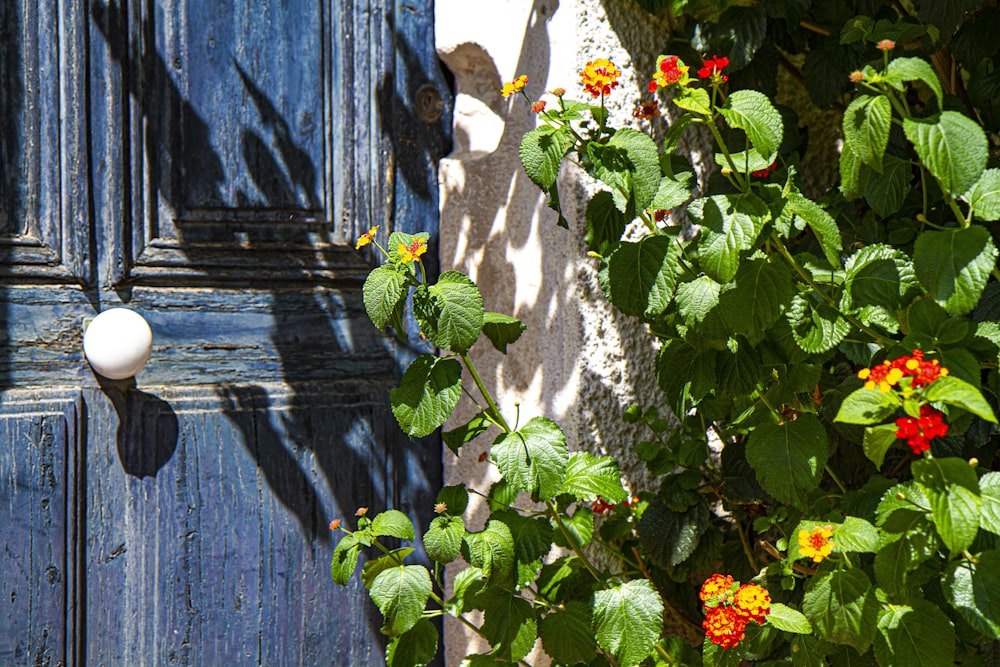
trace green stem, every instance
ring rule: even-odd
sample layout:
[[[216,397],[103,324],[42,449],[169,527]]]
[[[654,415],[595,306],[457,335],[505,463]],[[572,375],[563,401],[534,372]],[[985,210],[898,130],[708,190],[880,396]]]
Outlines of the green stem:
[[[954,198],[948,197],[948,203],[957,220],[962,228],[967,228],[970,226],[970,222],[962,212]]]
[[[470,373],[477,387],[489,406],[489,409],[496,421],[495,422],[501,429],[507,433],[512,431],[503,416],[500,412],[493,398],[483,382],[475,367],[467,353],[459,355],[466,368]]]
[[[596,580],[603,583],[605,579],[596,569],[583,552],[581,547],[573,535],[568,530],[563,522],[555,504],[552,500],[546,501],[549,517],[555,521],[560,531],[573,551],[581,560],[581,561]],[[579,509],[576,511],[583,511]]]
[[[833,471],[829,465],[825,465],[825,470],[830,476],[841,491],[842,493],[846,494],[847,490],[845,486]]]
[[[778,410],[772,405],[758,387],[755,391],[758,398],[776,418],[779,424],[784,423],[784,417],[779,410]]]
[[[711,131],[716,142],[730,167],[732,177],[736,181],[738,188],[743,192],[749,191],[748,183],[743,181],[743,175],[740,174],[718,129],[714,120],[710,120],[704,121]]]

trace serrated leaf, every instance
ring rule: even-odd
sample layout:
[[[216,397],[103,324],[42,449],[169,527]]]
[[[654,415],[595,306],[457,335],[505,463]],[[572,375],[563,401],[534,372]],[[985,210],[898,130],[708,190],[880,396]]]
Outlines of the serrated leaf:
[[[708,394],[715,386],[717,352],[713,350],[700,350],[683,341],[674,340],[662,346],[657,357],[656,368],[656,378],[659,385],[672,402],[677,402],[686,391],[696,400]]]
[[[507,346],[517,341],[521,335],[527,328],[525,324],[516,318],[506,315],[485,310],[482,327],[482,331],[492,343],[495,349],[506,355]]]
[[[429,435],[447,420],[461,395],[461,364],[453,359],[443,359],[427,354],[420,354],[403,374],[400,387],[389,391],[392,411],[404,432],[411,437],[423,437]]]
[[[687,202],[691,195],[691,181],[693,177],[690,172],[683,172],[676,178],[665,176],[661,179],[652,203],[651,208],[655,210],[669,210]]]
[[[703,499],[699,501],[682,512],[671,511],[663,502],[655,501],[647,507],[636,528],[640,542],[649,559],[658,566],[667,569],[678,565],[688,559],[694,552],[707,528],[710,517],[709,509]]]
[[[599,646],[614,655],[622,665],[635,665],[643,661],[652,651],[660,636],[663,622],[663,602],[650,581],[644,579],[637,579],[595,593],[593,619],[597,642]]]
[[[916,461],[911,464],[911,471],[918,486],[927,497],[931,511],[931,516],[940,537],[952,553],[961,552],[971,545],[979,529],[979,516],[980,504],[978,480],[973,468],[965,460],[956,458],[936,458]]]
[[[890,392],[883,392],[878,389],[869,389],[862,387],[849,394],[842,402],[834,421],[852,424],[877,424],[884,421],[901,406],[901,402],[897,394]]]
[[[707,91],[703,88],[685,87],[680,90],[672,99],[673,103],[680,108],[694,113],[701,116],[712,116],[711,102]]]
[[[753,347],[743,340],[736,350],[730,349],[717,353],[717,371],[716,375],[720,391],[732,396],[744,396],[752,393],[761,379],[762,371],[759,355]]]
[[[806,223],[813,232],[819,242],[825,256],[830,265],[835,268],[840,266],[840,254],[842,250],[842,242],[839,228],[833,218],[820,206],[811,200],[800,195],[794,195],[788,198],[786,205],[788,212],[793,214]]]
[[[420,565],[397,566],[380,572],[374,579],[369,592],[372,600],[383,614],[384,618],[382,632],[392,637],[398,636],[410,630],[420,619],[432,590],[431,578],[426,568]]]
[[[886,71],[885,80],[898,90],[904,90],[903,82],[914,81],[923,81],[935,95],[939,108],[943,103],[943,92],[941,84],[931,64],[920,58],[910,57],[892,58]]]
[[[953,561],[945,570],[942,588],[949,603],[972,626],[983,635],[994,640],[1000,640],[1000,551],[985,551],[977,555],[976,561],[965,559]]]
[[[431,622],[426,619],[421,619],[408,631],[392,640],[389,644],[386,651],[386,667],[422,667],[432,661],[437,653],[439,636],[437,630]]]
[[[370,272],[364,283],[362,291],[364,305],[369,318],[378,329],[383,331],[398,318],[406,299],[406,277],[394,264],[383,264]]]
[[[844,145],[839,159],[840,189],[846,200],[854,200],[863,196],[867,180],[861,177],[867,172],[872,172],[848,146]]]
[[[380,573],[393,567],[397,567],[411,554],[415,551],[415,547],[406,547],[391,550],[390,552],[379,557],[365,562],[362,568],[362,584],[366,589],[370,589],[374,579]]]
[[[904,129],[906,136],[913,145],[921,161],[936,179],[944,192],[956,197],[965,193],[977,182],[986,166],[988,157],[988,143],[985,133],[980,125],[958,112],[944,110],[937,119],[916,119],[908,118],[904,120]]]
[[[880,665],[897,664],[918,667],[952,667],[954,663],[956,638],[954,628],[946,615],[936,605],[917,599],[911,605],[890,605],[883,610],[878,620],[878,634],[875,641],[875,655]]]
[[[575,452],[570,455],[566,465],[565,476],[558,494],[570,493],[580,500],[591,501],[600,496],[608,502],[619,503],[627,498],[627,493],[621,484],[621,474],[616,460],[610,456],[597,457],[587,452]]]
[[[759,235],[770,216],[768,206],[754,194],[731,194],[714,196],[694,200],[688,207],[687,211],[692,220],[701,227],[698,245],[700,268],[717,282],[725,283],[733,279],[739,267],[741,253],[754,247]]]
[[[723,318],[732,331],[745,335],[752,339],[759,339],[780,317],[786,304],[790,301],[794,293],[794,285],[791,273],[786,264],[772,264],[765,257],[742,262],[732,283],[720,296],[719,301],[723,314]]]
[[[843,115],[843,127],[845,142],[856,157],[877,172],[882,172],[882,159],[888,145],[892,111],[889,99],[883,95],[860,95],[851,102]]]
[[[464,484],[443,486],[436,496],[436,502],[444,504],[447,514],[453,516],[459,516],[463,514],[468,506],[469,494]]]
[[[1000,220],[1000,169],[985,169],[979,179],[971,189],[961,198],[969,204],[975,218],[985,221],[993,221]]]
[[[331,576],[333,581],[342,586],[346,586],[356,567],[362,546],[353,535],[345,535],[338,543],[334,550],[331,562]]]
[[[428,557],[438,562],[447,564],[452,562],[459,556],[462,544],[466,534],[464,521],[458,516],[438,516],[432,520],[423,538],[423,544]]]
[[[507,585],[511,584],[515,561],[513,539],[507,525],[502,522],[491,519],[482,531],[471,533],[467,532],[465,536],[465,542],[468,552],[467,562],[474,567],[480,569],[492,584]]]
[[[501,474],[517,490],[532,493],[546,499],[556,495],[563,481],[568,455],[565,434],[555,421],[543,417],[534,417],[518,430],[507,434],[493,445],[491,452]]]
[[[731,127],[744,130],[755,152],[763,159],[767,160],[778,150],[782,139],[782,120],[780,114],[771,103],[767,96],[755,90],[738,90],[731,93],[724,107],[718,109]]]
[[[666,236],[650,235],[635,243],[629,242],[621,243],[607,259],[608,299],[624,314],[652,319],[662,313],[670,303],[676,283],[679,253],[672,239]]]
[[[980,527],[1000,536],[1000,472],[988,472],[979,479],[981,506]]]
[[[812,354],[819,354],[834,348],[845,339],[852,327],[841,313],[824,301],[810,295],[799,294],[793,299],[791,308],[787,312],[787,318],[792,330],[794,340],[803,351]]]
[[[612,194],[607,191],[600,191],[589,200],[585,212],[586,230],[584,240],[588,249],[604,256],[620,241],[626,227],[627,221],[625,215],[616,206]]]
[[[775,424],[762,425],[752,432],[747,442],[747,459],[765,490],[777,499],[801,508],[806,506],[809,494],[818,487],[829,453],[827,434],[819,420],[812,414],[801,414],[796,420],[779,425]]]
[[[406,515],[397,510],[387,510],[377,515],[374,519],[371,526],[372,533],[378,537],[394,537],[410,541],[414,540],[414,531],[412,523]]]
[[[556,182],[563,157],[573,144],[574,140],[570,131],[566,128],[558,129],[548,125],[543,125],[525,134],[520,145],[519,156],[526,173],[535,184],[547,192]]]
[[[856,312],[865,305],[875,305],[890,309],[900,308],[920,289],[913,266],[906,254],[890,246],[881,244],[873,244],[863,248],[850,257],[846,265],[845,288],[840,306],[847,312]]]
[[[828,663],[826,659],[833,647],[828,643],[813,635],[796,635],[791,639],[792,661],[793,667],[827,667]]]
[[[486,432],[492,424],[482,413],[479,413],[468,422],[453,429],[442,433],[442,438],[445,443],[453,453],[458,454],[462,446],[467,443]]]
[[[719,283],[707,276],[703,275],[692,280],[678,284],[676,290],[675,299],[678,309],[686,324],[691,325],[701,321],[719,305],[720,292],[722,287]]]
[[[811,634],[813,631],[812,626],[804,614],[781,603],[771,603],[770,612],[766,618],[766,623],[780,630],[798,634]]]
[[[925,232],[918,236],[914,246],[913,260],[917,278],[920,283],[944,309],[953,315],[966,314],[975,308],[997,259],[998,251],[986,229],[978,226]]]
[[[554,522],[553,543],[564,548],[571,548],[570,544],[562,532],[563,528],[569,534],[577,545],[585,546],[592,541],[594,529],[594,517],[592,512],[587,508],[578,507],[572,516],[563,515],[560,517],[562,528],[557,530]]]
[[[570,601],[561,609],[551,612],[542,618],[537,629],[544,649],[557,663],[569,665],[590,662],[596,655],[597,645],[592,626],[592,615],[590,606],[578,601]]]
[[[530,651],[537,637],[537,626],[535,611],[527,600],[500,590],[495,590],[489,598],[484,610],[484,620],[481,628],[494,650],[496,658],[504,661],[515,662],[526,656]]]
[[[889,449],[898,439],[896,435],[897,427],[893,424],[884,424],[879,426],[866,428],[863,440],[863,450],[866,457],[874,463],[878,469],[881,469],[885,456]]]
[[[659,151],[654,141],[646,134],[630,128],[620,128],[604,145],[594,142],[588,143],[588,153],[594,164],[594,174],[601,181],[611,187],[615,205],[622,212],[628,212],[628,200],[632,201],[635,211],[648,209],[658,189],[660,181]]]
[[[829,642],[849,645],[864,654],[875,637],[879,604],[866,574],[860,569],[843,570],[825,571],[813,577],[807,584],[802,604],[802,610],[820,637]]]
[[[929,386],[925,392],[925,397],[930,401],[955,406],[974,414],[985,420],[995,424],[997,420],[990,405],[976,387],[956,377],[949,375],[938,379]]]
[[[515,511],[509,510],[495,511],[491,516],[507,525],[510,531],[514,545],[515,558],[522,563],[529,563],[540,560],[548,554],[552,547],[552,539],[553,529],[548,520],[542,517],[532,517],[522,516]]]
[[[912,177],[912,166],[909,160],[901,159],[887,153],[883,158],[881,173],[873,170],[865,185],[864,192],[865,199],[875,212],[883,218],[888,217],[898,212],[902,207],[908,194],[912,191],[911,183]]]
[[[469,277],[458,271],[445,271],[440,277],[437,283],[429,286],[421,285],[414,294],[414,314],[423,332],[437,347],[461,354],[466,353],[478,339],[484,325],[483,299],[477,286]]]
[[[456,617],[477,607],[478,594],[486,584],[485,574],[478,568],[470,566],[459,571],[454,578],[452,597],[446,601],[445,608],[448,613]]]

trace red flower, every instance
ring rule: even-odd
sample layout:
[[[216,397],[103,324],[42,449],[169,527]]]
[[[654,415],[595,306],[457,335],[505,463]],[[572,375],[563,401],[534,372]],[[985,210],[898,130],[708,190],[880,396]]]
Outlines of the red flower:
[[[705,61],[702,68],[698,70],[698,77],[705,79],[718,75],[722,82],[728,81],[728,76],[721,71],[730,64],[728,57],[720,57],[714,54],[713,57]]]
[[[659,108],[659,101],[654,99],[645,102],[637,103],[636,107],[633,113],[634,117],[639,119],[650,120],[661,115],[661,112]]]
[[[591,504],[592,513],[602,515],[608,513],[613,509],[615,504],[607,502],[599,495],[597,495],[595,500]]]
[[[609,95],[614,88],[618,86],[617,80],[620,76],[621,72],[612,61],[603,58],[588,62],[583,70],[579,72],[581,82],[588,93],[594,98]]]
[[[756,170],[751,172],[751,176],[757,177],[764,178],[770,175],[773,171],[777,169],[777,163],[775,160],[770,166],[760,170]]]
[[[687,80],[687,73],[690,68],[682,63],[677,56],[660,56],[657,63],[658,71],[654,73],[653,80],[649,82],[648,89],[650,93],[655,93],[659,87],[667,87],[678,83],[684,85]]]
[[[538,114],[545,110],[546,102],[541,100],[533,103],[531,108],[532,112]]]
[[[915,455],[919,455],[926,451],[930,448],[930,441],[936,437],[943,437],[947,434],[949,426],[943,422],[943,413],[928,405],[923,405],[920,409],[920,417],[914,418],[909,416],[897,419],[895,423],[897,427],[895,434],[897,438],[905,440]]]
[[[727,649],[737,646],[745,636],[746,621],[736,608],[727,606],[717,606],[708,610],[702,626],[706,633],[706,637],[713,643]]]

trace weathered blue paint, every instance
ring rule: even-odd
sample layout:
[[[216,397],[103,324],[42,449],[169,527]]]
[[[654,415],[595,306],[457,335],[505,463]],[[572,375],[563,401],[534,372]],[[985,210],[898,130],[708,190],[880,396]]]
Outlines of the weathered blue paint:
[[[332,586],[328,568],[334,542],[325,526],[334,516],[351,518],[357,506],[401,508],[425,526],[440,482],[440,448],[432,441],[412,444],[401,435],[388,409],[387,394],[412,351],[377,334],[365,318],[359,287],[369,267],[350,241],[376,223],[389,230],[437,232],[436,162],[447,150],[450,101],[433,52],[432,0],[87,0],[0,2],[0,301],[0,522],[5,553],[0,566],[0,665],[381,665],[381,622],[362,588]],[[84,319],[117,304],[137,310],[149,320],[155,336],[153,358],[135,382],[97,381],[81,355]]]

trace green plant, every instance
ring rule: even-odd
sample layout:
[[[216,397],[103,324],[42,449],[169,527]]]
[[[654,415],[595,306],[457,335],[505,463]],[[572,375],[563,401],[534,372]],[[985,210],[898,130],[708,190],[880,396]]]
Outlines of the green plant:
[[[467,276],[450,270],[429,284],[419,259],[427,239],[394,232],[364,287],[365,306],[376,327],[400,331],[409,292],[419,329],[443,353],[419,355],[390,397],[399,425],[413,437],[425,436],[443,425],[464,393],[480,407],[476,418],[443,436],[456,454],[469,440],[498,430],[489,454],[504,479],[486,491],[491,516],[482,531],[468,531],[463,518],[470,488],[443,488],[436,517],[420,540],[432,566],[406,563],[414,547],[388,548],[379,538],[416,540],[407,517],[392,509],[343,532],[332,561],[333,580],[346,585],[365,546],[380,550],[362,569],[362,580],[384,616],[391,666],[426,664],[437,650],[437,631],[427,618],[450,613],[485,637],[493,651],[467,658],[469,666],[523,662],[537,638],[557,665],[848,665],[984,665],[1000,638],[1000,472],[991,471],[996,457],[1000,284],[993,222],[1000,220],[1000,169],[989,167],[996,141],[989,100],[972,91],[991,75],[997,48],[969,43],[1000,20],[993,3],[832,2],[810,9],[810,2],[672,2],[714,26],[717,50],[694,74],[677,55],[660,56],[649,90],[666,94],[679,113],[663,133],[663,146],[635,128],[611,128],[603,100],[617,88],[618,68],[596,59],[580,74],[589,102],[572,101],[559,89],[545,102],[528,99],[541,124],[525,136],[519,153],[526,172],[560,211],[556,180],[563,163],[570,160],[604,186],[585,207],[585,241],[600,265],[599,282],[613,306],[643,322],[661,346],[654,371],[676,421],[652,407],[631,406],[623,418],[649,432],[635,450],[661,485],[628,498],[614,458],[569,451],[558,424],[541,416],[511,425],[483,384],[467,353],[482,335],[504,353],[524,328],[515,318],[486,311],[478,288]],[[795,116],[758,91],[734,85],[767,44],[808,46],[787,23],[784,35],[772,34],[767,18],[786,4],[813,35],[820,29],[858,57],[829,101],[844,107],[839,189],[816,200],[805,195],[797,177]],[[675,153],[681,135],[702,127],[715,141],[716,174],[699,185],[692,165]],[[724,29],[731,11],[764,13],[761,39]],[[467,564],[446,600],[440,567],[462,559]],[[948,81],[938,78],[946,42],[960,56]],[[647,101],[635,113],[649,123],[663,123],[658,102]],[[705,632],[699,652],[684,641],[684,628]],[[610,565],[600,568],[590,556],[590,548],[607,549]],[[527,94],[521,77],[504,86],[504,94]],[[683,208],[697,233],[667,215]],[[636,219],[646,228],[640,238],[622,236]],[[483,623],[476,627],[465,615],[483,609]],[[667,618],[680,621],[682,632],[665,631]],[[569,554],[552,558],[553,544]]]

